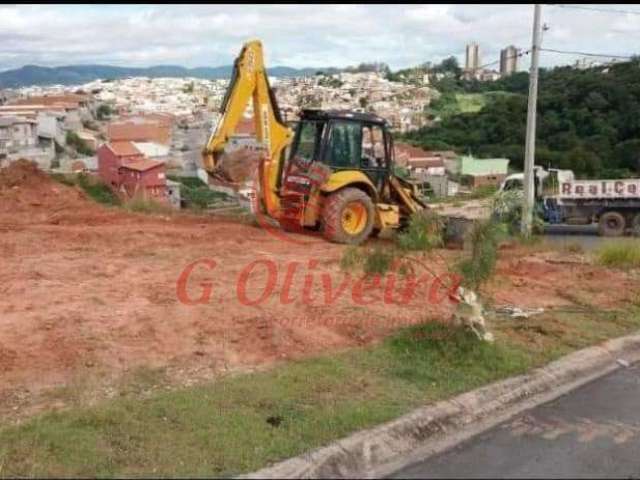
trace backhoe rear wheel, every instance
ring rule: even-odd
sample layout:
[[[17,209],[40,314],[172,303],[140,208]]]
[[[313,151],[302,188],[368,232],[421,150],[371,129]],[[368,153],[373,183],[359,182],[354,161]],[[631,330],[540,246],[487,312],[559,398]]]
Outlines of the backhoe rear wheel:
[[[371,234],[374,224],[374,205],[370,197],[360,189],[347,187],[332,194],[325,200],[322,215],[322,229],[324,237],[331,242],[350,244],[358,244],[365,240]]]

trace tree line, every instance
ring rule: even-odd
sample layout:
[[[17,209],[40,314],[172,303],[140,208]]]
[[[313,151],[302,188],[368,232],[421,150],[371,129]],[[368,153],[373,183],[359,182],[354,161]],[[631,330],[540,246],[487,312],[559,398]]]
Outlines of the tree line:
[[[640,59],[636,57],[630,61],[581,70],[570,67],[561,67],[540,70],[537,127],[536,164],[548,167],[573,169],[580,177],[622,177],[637,176],[640,172]],[[486,94],[486,104],[479,112],[457,114],[444,117],[433,125],[405,135],[407,140],[426,149],[454,149],[462,153],[471,153],[479,157],[505,157],[510,159],[512,168],[519,169],[523,168],[528,86],[528,72],[519,72],[494,82],[467,81],[455,76],[444,77],[434,85],[441,93],[443,99],[451,99],[455,94],[476,93]]]

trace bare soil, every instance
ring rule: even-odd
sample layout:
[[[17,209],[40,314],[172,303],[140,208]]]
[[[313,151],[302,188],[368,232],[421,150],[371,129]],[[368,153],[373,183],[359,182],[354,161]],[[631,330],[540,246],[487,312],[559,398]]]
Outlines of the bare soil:
[[[373,343],[402,326],[431,319],[448,320],[456,305],[441,295],[437,305],[429,297],[429,282],[419,287],[413,300],[405,305],[384,303],[387,277],[380,284],[359,282],[357,273],[349,277],[339,267],[344,247],[300,234],[284,234],[230,219],[185,214],[145,215],[97,205],[77,188],[59,184],[27,162],[18,162],[0,172],[0,417],[18,418],[52,406],[46,393],[88,378],[95,384],[110,385],[139,368],[166,369],[175,384],[190,383],[232,371],[260,368],[278,361]],[[516,247],[502,251],[498,274],[488,291],[501,303],[551,308],[566,305],[582,298],[610,307],[625,303],[634,288],[627,275],[582,263],[563,264],[541,254],[528,256]],[[422,260],[436,273],[443,273],[460,252],[443,251]],[[398,276],[394,291],[397,297],[405,281]],[[197,263],[189,276],[184,269],[199,260],[209,261]],[[200,303],[191,304],[209,290]],[[339,297],[334,302],[326,295]]]

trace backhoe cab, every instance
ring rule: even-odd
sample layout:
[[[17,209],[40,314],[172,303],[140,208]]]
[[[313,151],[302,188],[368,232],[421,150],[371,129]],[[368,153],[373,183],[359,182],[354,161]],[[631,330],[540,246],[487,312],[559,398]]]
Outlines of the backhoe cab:
[[[401,227],[412,213],[424,208],[413,185],[393,175],[393,140],[386,121],[376,115],[349,111],[339,111],[303,110],[281,179],[280,190],[284,208],[279,222],[284,228],[319,227],[328,240],[343,243],[356,244],[384,229]]]
[[[245,44],[235,63],[232,78],[221,108],[222,117],[203,151],[203,165],[210,175],[220,178],[220,158],[229,137],[234,131],[249,101],[253,101],[254,118],[258,140],[265,146],[264,157],[259,165],[258,206],[287,230],[307,228],[320,229],[326,239],[340,243],[357,244],[387,228],[399,228],[407,223],[410,215],[426,208],[418,196],[417,187],[393,174],[393,141],[386,121],[376,115],[347,111],[303,110],[295,133],[282,121],[276,99],[269,85],[263,60],[262,47],[260,41],[252,41]]]

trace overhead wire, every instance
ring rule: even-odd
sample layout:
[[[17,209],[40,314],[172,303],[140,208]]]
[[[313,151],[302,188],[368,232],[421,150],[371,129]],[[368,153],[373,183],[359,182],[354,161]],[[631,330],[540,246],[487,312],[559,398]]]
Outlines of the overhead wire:
[[[577,5],[555,4],[548,4],[551,6],[555,6],[561,8],[569,9],[573,9],[606,13],[622,14],[627,15],[640,15],[640,11],[635,11],[616,9],[596,7],[590,7]]]

